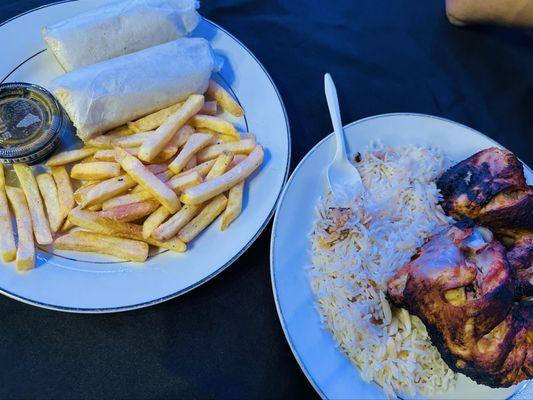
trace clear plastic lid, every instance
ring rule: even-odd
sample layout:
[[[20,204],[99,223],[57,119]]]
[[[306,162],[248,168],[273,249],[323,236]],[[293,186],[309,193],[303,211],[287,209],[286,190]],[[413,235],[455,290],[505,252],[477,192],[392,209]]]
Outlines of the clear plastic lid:
[[[0,162],[5,163],[36,163],[51,154],[60,142],[60,138],[63,133],[72,129],[70,122],[54,97],[45,89],[39,86],[32,84],[17,82],[0,85]]]

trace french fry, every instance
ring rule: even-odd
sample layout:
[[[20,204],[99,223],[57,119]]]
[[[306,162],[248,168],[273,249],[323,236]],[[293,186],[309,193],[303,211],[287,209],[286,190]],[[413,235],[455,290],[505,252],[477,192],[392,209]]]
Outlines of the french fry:
[[[68,219],[73,224],[92,231],[99,233],[121,237],[130,239],[143,241],[154,246],[167,249],[178,252],[184,252],[186,249],[186,245],[176,237],[166,241],[161,241],[151,238],[144,239],[142,235],[142,226],[135,224],[108,220],[98,216],[98,213],[89,211],[81,210],[78,206],[69,213]]]
[[[216,101],[205,101],[203,106],[200,110],[199,112],[200,114],[211,115],[216,115],[218,111],[218,105]]]
[[[224,151],[230,151],[236,154],[248,154],[255,148],[256,144],[256,140],[254,136],[248,138],[237,141],[231,142],[226,142],[218,144],[208,146],[198,152],[197,156],[198,162],[203,162],[217,157]]]
[[[190,123],[198,130],[205,128],[209,129],[231,136],[235,137],[239,140],[239,134],[235,127],[229,122],[221,118],[213,116],[207,115],[197,114],[191,118]]]
[[[163,163],[167,161],[175,155],[178,149],[178,147],[173,144],[169,143],[151,162],[158,163]],[[115,154],[114,150],[110,149],[101,149],[96,152],[94,156],[95,160],[102,161],[108,161],[112,162],[115,161]],[[124,150],[130,154],[134,156],[138,156],[138,148],[125,148]]]
[[[168,171],[168,166],[164,163],[157,163],[159,164],[154,164],[146,165],[146,168],[151,172],[156,175],[160,174],[164,172]]]
[[[244,185],[244,181],[242,181],[230,189],[228,195],[228,201],[225,209],[221,219],[221,229],[222,231],[226,230],[229,225],[239,216],[242,210],[243,191]]]
[[[206,176],[209,172],[213,166],[215,162],[214,158],[213,160],[209,160],[198,165],[194,167],[189,170],[184,171],[176,175],[177,177],[185,175],[191,172],[198,172],[202,178]]]
[[[84,208],[100,203],[123,193],[137,184],[133,179],[126,174],[99,182],[88,188],[81,193],[77,191],[74,196],[79,205]]]
[[[157,174],[155,176],[163,182],[167,182],[170,178],[174,176],[174,174],[171,170],[167,170]],[[145,189],[140,185],[138,185],[133,188],[132,188],[131,192],[133,193],[145,191]]]
[[[208,128],[202,128],[201,131],[203,133],[208,133],[212,135],[214,141],[214,139],[218,134],[219,136],[219,132],[216,131]]]
[[[104,210],[114,207],[117,207],[125,204],[129,204],[151,199],[154,197],[151,193],[144,189],[142,190],[128,193],[121,196],[115,197],[104,202],[102,206]],[[176,192],[179,192],[188,188],[198,185],[203,182],[202,176],[196,171],[191,171],[190,173],[173,177],[167,181],[167,186]]]
[[[102,205],[102,209],[105,210],[111,209],[117,207],[135,203],[142,202],[146,200],[152,199],[153,197],[149,192],[144,189],[138,192],[132,192],[121,195],[110,199],[105,201]]]
[[[164,241],[169,239],[173,237],[177,234],[179,230],[189,223],[202,209],[204,205],[184,205],[180,210],[164,223],[159,226],[153,233],[152,236],[158,240]]]
[[[207,180],[201,184],[190,188],[187,188],[181,196],[181,202],[185,204],[200,204],[228,190],[236,184],[245,179],[250,175],[263,163],[264,153],[262,146],[258,144],[248,157],[242,161],[233,168],[222,175],[211,180]]]
[[[36,179],[39,189],[44,201],[46,208],[50,225],[50,228],[53,233],[57,232],[62,226],[65,215],[60,206],[58,191],[52,175],[44,173],[37,176]]]
[[[90,181],[81,185],[74,193],[74,199],[77,204],[81,204],[86,195],[90,192],[91,188],[95,187],[100,182],[94,181]]]
[[[58,167],[52,167],[51,170],[58,192],[59,204],[63,218],[66,218],[69,212],[75,205],[74,195],[72,185],[68,174],[64,166],[60,166]]]
[[[101,162],[92,162],[76,164],[72,167],[71,172],[71,178],[79,180],[101,180],[119,176],[121,172],[119,163],[113,162]]]
[[[183,106],[184,102],[182,101],[175,104],[143,117],[135,121],[131,122],[127,124],[130,129],[136,132],[138,132],[157,129],[160,126],[173,114],[175,113]]]
[[[201,175],[196,171],[190,169],[190,172],[186,174],[182,175],[177,175],[173,177],[167,182],[167,186],[171,188],[176,193],[184,190],[190,187],[193,187],[202,183],[203,179]]]
[[[99,149],[94,155],[95,160],[102,161],[110,162],[114,162],[115,160],[115,151],[112,149]],[[138,152],[138,148],[126,148],[124,150],[133,155],[136,156]]]
[[[98,233],[82,231],[76,231],[63,235],[55,240],[54,245],[55,249],[99,253],[114,256],[121,259],[137,262],[144,262],[148,256],[149,247],[147,243],[134,240],[115,237]]]
[[[117,147],[115,148],[116,154],[116,160],[127,173],[133,179],[156,198],[169,212],[174,213],[179,209],[179,200],[174,192],[143,165],[139,160],[122,149]]]
[[[166,182],[175,175],[171,170],[167,170],[160,173],[156,174],[156,177],[162,181],[162,182]],[[142,186],[138,186],[141,188],[142,188]]]
[[[149,238],[152,234],[171,214],[162,206],[161,206],[156,210],[144,221],[142,234],[145,239]]]
[[[177,150],[175,147],[167,148],[168,144],[151,162],[165,162],[169,160],[176,154]]]
[[[168,160],[176,154],[178,150],[178,148],[183,146],[188,140],[193,133],[194,135],[194,129],[188,125],[183,125],[174,136],[161,151],[151,162],[164,162]]]
[[[152,130],[156,129],[164,123],[168,118],[182,107],[185,101],[182,101],[134,121],[128,123],[128,128],[134,132],[139,132]],[[216,101],[206,101],[199,112],[203,114],[214,115],[217,113],[217,105]]]
[[[223,134],[217,134],[215,138],[216,139],[222,142],[235,142],[239,140],[237,137],[229,135]]]
[[[67,151],[56,154],[49,158],[45,165],[52,167],[56,166],[60,166],[66,164],[79,161],[85,158],[94,154],[98,150],[95,148],[81,148],[83,149],[73,150]]]
[[[123,147],[129,147],[128,144],[131,142],[142,142],[147,138],[150,133],[154,133],[153,129],[148,131],[136,132],[128,134],[130,135],[125,135],[121,132],[107,133],[102,136],[105,139],[100,142],[103,143],[109,143],[115,145],[118,143],[122,142],[127,145]]]
[[[17,228],[18,244],[16,255],[16,262],[17,270],[21,271],[26,270],[34,269],[35,251],[31,217],[26,200],[24,192],[18,188],[6,186],[5,188],[7,195],[15,216]]]
[[[115,137],[131,135],[131,134],[136,133],[125,124],[113,129],[106,132],[105,135]],[[149,132],[150,129],[145,130]]]
[[[111,149],[117,146],[124,148],[133,148],[141,146],[146,140],[154,134],[154,131],[148,131],[144,132],[140,132],[125,136],[111,136],[105,135],[94,138],[88,140],[88,144],[95,148],[102,149]]]
[[[125,174],[120,176],[96,183],[90,190],[86,190],[83,194],[75,195],[76,202],[83,208],[92,206],[103,202],[109,199],[117,196],[125,192],[129,189],[137,185],[137,182],[132,179],[129,175]],[[160,173],[166,170],[166,165],[153,164],[145,167],[154,174]]]
[[[183,126],[185,127],[180,128],[171,140],[151,162],[156,163],[165,162],[175,155],[179,147],[183,146],[183,145],[194,132],[194,129],[188,125]],[[94,158],[101,161],[114,161],[114,150],[110,149],[100,149],[94,154]],[[137,147],[131,147],[127,148],[123,148],[132,155],[138,156],[139,148]]]
[[[94,158],[94,155],[91,156],[87,157],[83,159],[80,161],[78,162],[81,163],[86,163],[99,161]]]
[[[237,117],[240,117],[244,115],[244,112],[242,108],[236,101],[224,88],[214,81],[210,79],[208,90],[207,88],[207,93],[218,102],[222,108],[231,114]]]
[[[80,184],[74,193],[75,195],[84,191],[91,187],[92,187],[98,184],[100,182],[96,181],[86,180],[82,180],[81,179]]]
[[[150,214],[156,210],[159,206],[159,202],[154,199],[148,199],[150,200],[141,201],[109,208],[99,213],[101,217],[115,221],[129,222],[137,220]]]
[[[228,168],[234,157],[233,153],[228,151],[224,151],[215,161],[215,163],[212,168],[206,176],[206,180],[212,179],[221,175],[226,172]]]
[[[242,154],[238,154],[237,156],[236,154],[232,161],[228,167],[228,171],[229,170],[233,168],[247,157],[247,156]]]
[[[139,132],[127,136],[117,137],[112,140],[112,145],[121,147],[126,148],[138,147],[142,145],[146,139],[150,137],[155,131],[147,131],[143,132]]]
[[[176,141],[173,145],[177,146],[179,148],[183,147],[189,139],[195,132],[194,128],[189,125],[184,125],[179,129],[174,137],[169,143],[170,145],[175,139]]]
[[[196,155],[193,155],[189,160],[185,166],[183,170],[186,171],[187,171],[197,166],[197,162]]]
[[[30,212],[34,235],[37,242],[42,245],[46,245],[51,244],[53,240],[52,237],[48,221],[46,217],[42,200],[39,191],[36,180],[30,167],[25,164],[14,164],[14,170],[17,176],[26,197]]]
[[[209,144],[211,139],[211,134],[194,133],[189,139],[181,150],[175,158],[169,165],[169,169],[175,173],[179,173],[186,165],[193,155]]]
[[[6,194],[5,183],[4,168],[2,163],[0,163],[0,255],[5,263],[6,262],[13,261],[16,257],[17,250],[14,238],[14,233],[8,204]]]
[[[122,205],[134,203],[152,199],[153,195],[149,192],[145,190],[131,192],[108,200],[103,203],[103,209],[105,210]],[[176,192],[178,192],[190,187],[197,185],[204,181],[197,171],[191,171],[190,173],[179,176],[176,176],[167,181],[167,186]]]
[[[180,108],[167,119],[140,147],[138,155],[142,161],[149,162],[155,158],[172,138],[178,130],[180,128],[185,125],[188,120],[200,110],[204,103],[204,97],[201,95],[191,95]]]
[[[191,241],[209,225],[214,219],[224,211],[228,200],[222,193],[211,200],[209,202],[200,212],[197,216],[193,218],[190,222],[179,231],[178,236],[183,242],[188,243]]]
[[[67,232],[71,230],[75,225],[71,223],[68,219],[66,219],[63,225],[60,230],[62,232]]]

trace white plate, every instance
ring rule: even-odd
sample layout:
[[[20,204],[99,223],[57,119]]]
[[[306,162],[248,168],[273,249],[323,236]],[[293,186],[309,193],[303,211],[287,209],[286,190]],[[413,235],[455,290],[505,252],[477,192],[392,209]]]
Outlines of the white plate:
[[[308,256],[309,245],[308,238],[315,216],[314,210],[318,198],[326,193],[325,169],[334,155],[334,136],[329,135],[314,147],[299,164],[291,176],[284,190],[275,216],[271,241],[271,272],[273,291],[278,312],[287,340],[302,369],[318,393],[324,398],[339,399],[363,399],[386,398],[383,392],[376,384],[363,381],[358,370],[338,348],[331,334],[321,326],[305,269],[310,263]],[[484,148],[495,146],[502,146],[476,131],[462,125],[439,118],[414,114],[389,114],[367,118],[345,126],[349,152],[353,154],[367,146],[372,140],[380,139],[386,144],[395,145],[414,144],[439,146],[444,149],[451,159],[459,161]],[[506,399],[523,386],[505,389],[493,389],[476,384],[461,374],[456,390],[441,397],[448,399]],[[533,182],[533,172],[526,166],[525,171],[528,182]],[[527,391],[531,399],[533,392]],[[525,391],[516,396],[521,397]]]
[[[246,117],[235,121],[241,130],[253,132],[265,148],[265,162],[246,186],[243,213],[223,234],[219,230],[218,220],[192,244],[185,254],[167,252],[156,255],[143,264],[127,263],[108,257],[75,252],[38,250],[35,270],[28,273],[16,273],[13,263],[0,266],[0,291],[9,296],[37,306],[72,312],[111,312],[137,308],[157,303],[182,294],[214,277],[239,257],[254,241],[269,221],[287,176],[290,153],[289,127],[283,103],[275,86],[265,69],[247,48],[227,32],[210,21],[203,20],[192,36],[206,37],[215,49],[225,60],[224,68],[214,78],[232,91],[246,111]],[[47,87],[51,79],[63,72],[41,40],[40,30],[44,25],[61,20],[104,3],[102,0],[81,0],[48,5],[19,16],[0,26],[0,46],[7,57],[0,58],[0,81],[27,81]],[[66,147],[76,146],[71,138],[66,140]]]

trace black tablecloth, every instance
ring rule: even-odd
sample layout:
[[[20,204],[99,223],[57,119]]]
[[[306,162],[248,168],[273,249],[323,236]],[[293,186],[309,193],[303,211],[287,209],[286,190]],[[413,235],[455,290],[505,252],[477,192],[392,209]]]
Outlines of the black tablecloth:
[[[516,152],[526,162],[533,165],[533,35],[525,31],[490,27],[455,28],[445,18],[443,0],[365,0],[329,1],[307,0],[207,0],[202,3],[202,14],[230,31],[254,52],[270,73],[282,94],[290,119],[292,134],[292,168],[308,150],[331,130],[323,93],[323,72],[331,71],[338,87],[344,121],[348,122],[375,114],[406,111],[438,115],[466,124],[485,133]],[[207,284],[181,297],[150,308],[112,315],[73,315],[39,309],[0,296],[0,398],[214,398],[276,398],[311,397],[316,396],[292,355],[283,335],[272,298],[269,270],[269,226],[251,248],[227,270]],[[37,0],[0,1],[0,22],[49,1]]]

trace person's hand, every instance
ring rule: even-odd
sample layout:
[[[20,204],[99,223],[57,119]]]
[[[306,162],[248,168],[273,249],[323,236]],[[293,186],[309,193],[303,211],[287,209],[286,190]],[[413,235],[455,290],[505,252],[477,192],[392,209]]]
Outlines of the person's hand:
[[[533,27],[533,0],[446,0],[446,13],[449,20],[452,24],[459,25],[476,24],[478,23],[495,24],[522,27]]]

